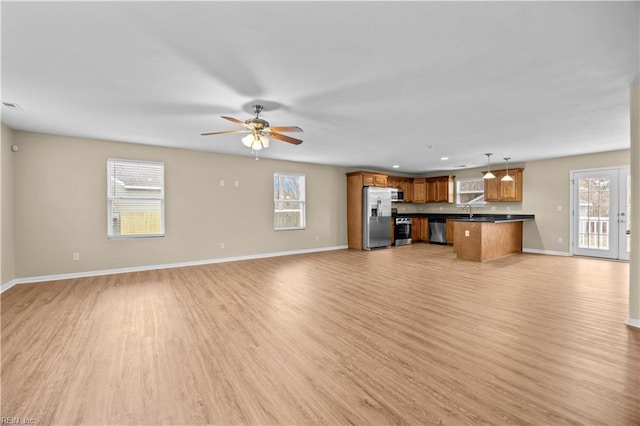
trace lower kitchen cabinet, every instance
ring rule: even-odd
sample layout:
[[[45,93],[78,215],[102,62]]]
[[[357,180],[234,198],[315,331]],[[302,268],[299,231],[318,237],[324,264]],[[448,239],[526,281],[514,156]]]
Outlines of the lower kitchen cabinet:
[[[454,224],[455,220],[453,219],[446,219],[446,232],[445,230],[446,237],[446,241],[447,245],[453,245],[454,235]]]
[[[428,232],[429,234],[428,219],[426,218],[413,218],[412,223],[412,242],[422,242],[420,241],[428,242]]]

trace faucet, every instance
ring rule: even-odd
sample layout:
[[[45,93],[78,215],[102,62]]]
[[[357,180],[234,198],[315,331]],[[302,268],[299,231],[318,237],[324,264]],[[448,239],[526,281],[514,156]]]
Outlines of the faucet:
[[[469,218],[473,218],[473,215],[472,208],[471,204],[466,204],[464,207],[466,211],[467,207],[469,211]]]

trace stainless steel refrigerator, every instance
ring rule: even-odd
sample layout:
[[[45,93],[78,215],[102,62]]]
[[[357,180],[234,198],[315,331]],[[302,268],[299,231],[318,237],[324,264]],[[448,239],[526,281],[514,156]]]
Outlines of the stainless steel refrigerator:
[[[363,221],[363,249],[367,250],[378,247],[387,247],[391,246],[391,188],[365,187],[363,190],[363,210],[364,214]]]

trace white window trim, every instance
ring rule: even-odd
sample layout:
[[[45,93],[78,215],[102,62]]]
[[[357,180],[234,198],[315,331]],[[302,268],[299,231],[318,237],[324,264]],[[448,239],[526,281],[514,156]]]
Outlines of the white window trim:
[[[300,203],[301,209],[302,222],[302,226],[290,227],[276,227],[274,219],[274,231],[285,231],[302,230],[306,229],[306,176],[304,173],[288,172],[274,172],[274,205],[273,209],[275,218],[276,212],[280,212],[293,211],[297,212],[300,210],[276,210],[276,206],[278,202],[295,202]],[[304,180],[304,186],[303,191],[304,199],[300,200],[285,200],[277,198],[275,192],[275,181],[280,175],[284,176],[297,177],[302,177]]]
[[[464,203],[459,202],[460,198],[460,193],[471,193],[471,191],[465,192],[460,192],[459,188],[461,183],[467,181],[477,180],[483,178],[471,177],[466,178],[456,178],[456,207],[463,207],[468,205],[475,206],[486,206],[487,202],[484,199],[484,193],[468,202]],[[476,200],[482,199],[482,201],[478,201]]]
[[[108,157],[106,162],[107,168],[107,238],[111,240],[148,238],[163,238],[166,236],[165,217],[165,195],[164,172],[164,162],[129,159]],[[161,197],[157,197],[143,198],[146,200],[160,200],[161,216],[161,233],[151,234],[137,234],[111,235],[109,232],[109,223],[112,219],[112,213],[111,209],[113,200],[121,199],[121,197],[115,197],[111,195],[109,191],[110,187],[109,178],[109,166],[112,161],[117,161],[133,163],[162,165],[162,189]]]

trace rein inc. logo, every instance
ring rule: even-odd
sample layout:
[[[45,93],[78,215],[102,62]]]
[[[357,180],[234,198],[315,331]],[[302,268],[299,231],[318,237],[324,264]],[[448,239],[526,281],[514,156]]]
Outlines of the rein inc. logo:
[[[36,421],[32,418],[24,417],[0,417],[0,424],[5,425],[35,425]]]

